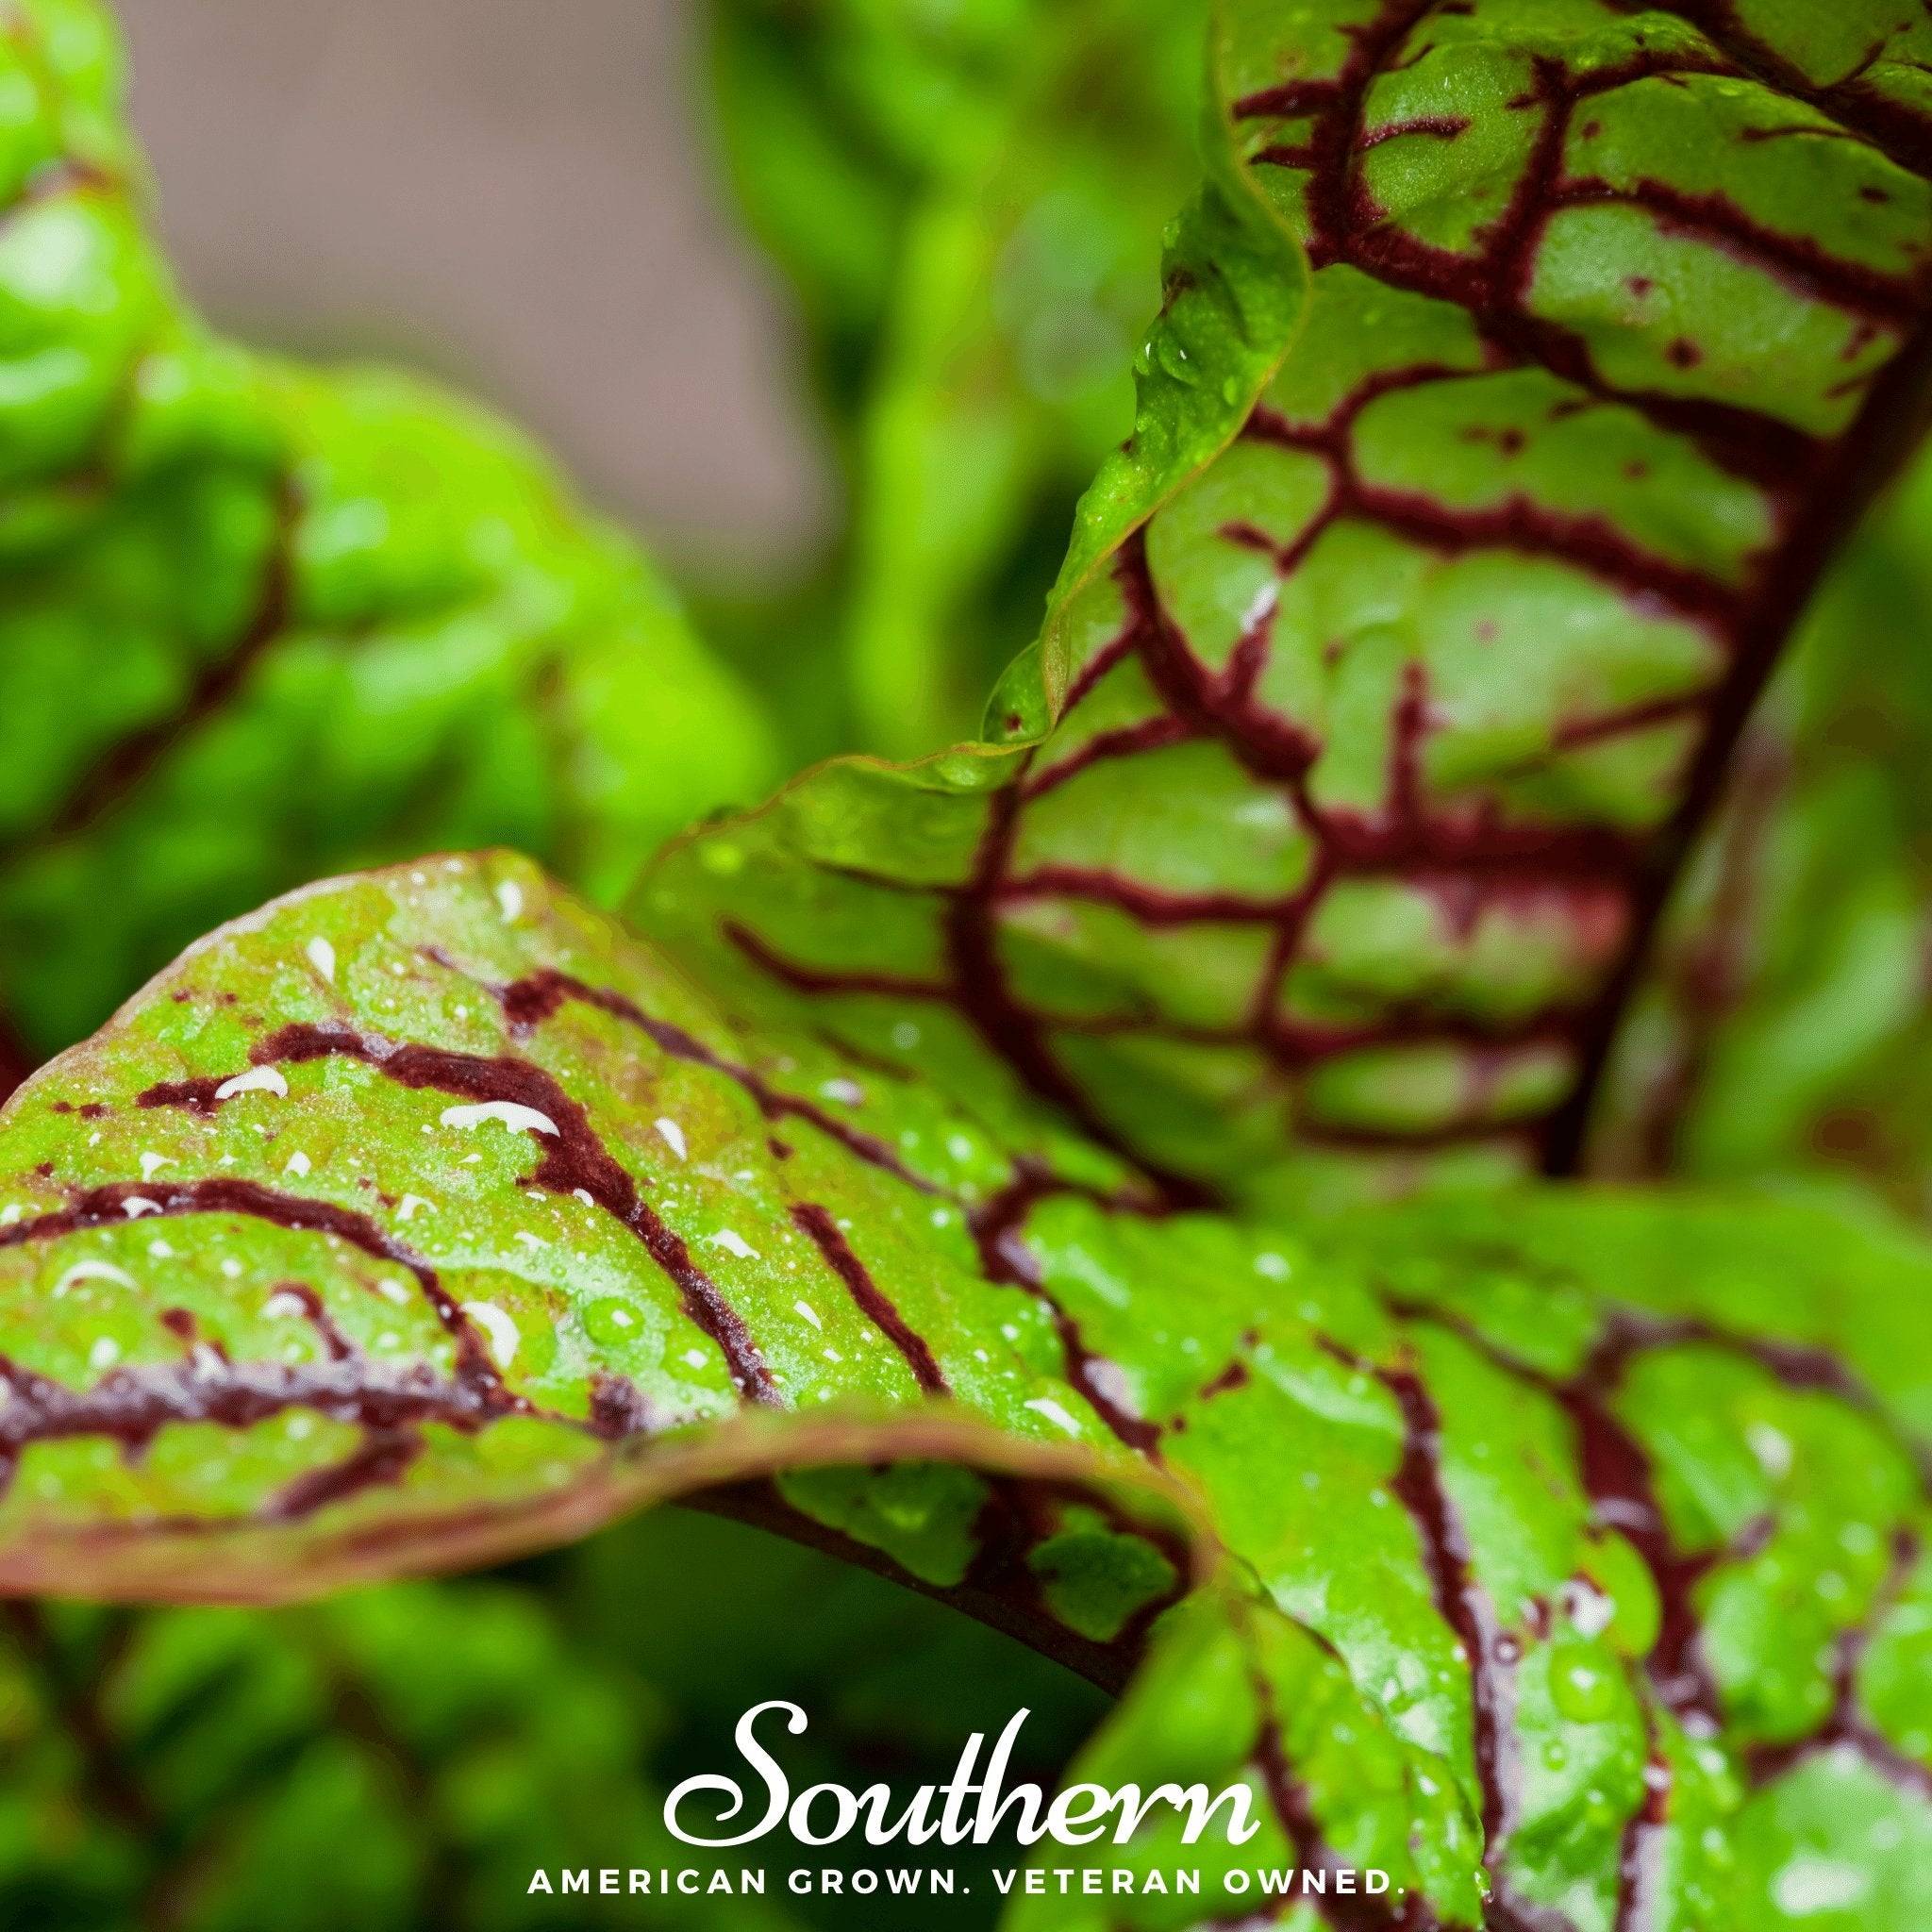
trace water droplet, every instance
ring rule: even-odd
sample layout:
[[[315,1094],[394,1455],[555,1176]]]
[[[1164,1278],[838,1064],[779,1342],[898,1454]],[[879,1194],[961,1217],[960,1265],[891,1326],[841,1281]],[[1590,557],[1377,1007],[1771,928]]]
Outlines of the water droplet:
[[[1200,373],[1191,361],[1184,347],[1171,332],[1163,330],[1158,333],[1154,345],[1156,358],[1161,368],[1170,377],[1190,387],[1196,386],[1200,379]]]
[[[1618,1678],[1593,1649],[1563,1644],[1553,1654],[1551,1668],[1551,1698],[1561,1714],[1576,1723],[1597,1722],[1610,1714],[1617,1705]]]

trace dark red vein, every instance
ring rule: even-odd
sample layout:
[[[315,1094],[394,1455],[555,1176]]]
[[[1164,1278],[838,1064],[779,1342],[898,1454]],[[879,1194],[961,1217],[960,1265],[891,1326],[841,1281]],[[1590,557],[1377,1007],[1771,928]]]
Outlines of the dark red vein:
[[[1324,1336],[1321,1346],[1358,1374],[1371,1374],[1395,1396],[1404,1424],[1401,1460],[1389,1486],[1415,1526],[1437,1612],[1457,1639],[1469,1674],[1472,1710],[1472,1747],[1481,1798],[1480,1816],[1488,1863],[1492,1863],[1509,1825],[1507,1787],[1502,1757],[1512,1727],[1507,1694],[1498,1676],[1505,1667],[1493,1607],[1473,1575],[1467,1538],[1445,1489],[1441,1462],[1441,1421],[1435,1403],[1412,1366],[1379,1367]]]
[[[1901,1790],[1932,1801],[1932,1765],[1906,1754],[1877,1727],[1858,1703],[1857,1674],[1874,1640],[1904,1592],[1922,1554],[1919,1540],[1904,1527],[1894,1533],[1890,1566],[1865,1618],[1842,1633],[1833,1649],[1832,1705],[1824,1719],[1807,1735],[1782,1744],[1759,1745],[1747,1754],[1746,1768],[1755,1786],[1770,1783],[1824,1752],[1848,1744],[1862,1759]]]
[[[1907,327],[1919,310],[1922,297],[1912,281],[1832,256],[1808,236],[1788,234],[1762,225],[1722,192],[1691,194],[1649,176],[1621,188],[1592,176],[1565,178],[1550,196],[1553,208],[1608,205],[1635,206],[1657,217],[1660,227],[1710,242],[1742,261],[1766,269],[1800,295],[1891,326]]]
[[[239,690],[257,661],[281,633],[288,621],[291,574],[289,546],[297,507],[291,483],[284,481],[278,496],[275,533],[264,565],[263,581],[255,612],[232,648],[200,671],[180,704],[171,714],[131,732],[96,762],[42,828],[5,848],[9,855],[85,831],[100,822],[151,774],[167,753]]]
[[[1617,1870],[1618,1895],[1612,1932],[1641,1932],[1653,1924],[1659,1904],[1654,1895],[1663,1852],[1662,1830],[1668,1821],[1673,1779],[1670,1766],[1657,1743],[1655,1713],[1646,1706],[1644,1716],[1650,1749],[1643,1774],[1644,1798],[1626,1822],[1620,1840]]]
[[[1060,1341],[1067,1381],[1076,1389],[1120,1441],[1158,1462],[1161,1427],[1125,1407],[1117,1365],[1088,1347],[1077,1322],[1048,1290],[1024,1237],[1024,1223],[1033,1207],[1042,1199],[1070,1191],[1055,1177],[1037,1166],[1021,1162],[1014,1180],[974,1213],[970,1225],[980,1257],[981,1273],[988,1281],[1022,1288],[1036,1297],[1048,1310]]]
[[[814,967],[782,955],[740,921],[727,918],[721,926],[725,936],[743,956],[767,974],[795,991],[812,995],[860,993],[912,1000],[947,1001],[952,996],[947,984],[858,969]]]
[[[258,1042],[249,1055],[254,1065],[295,1064],[331,1057],[356,1058],[402,1087],[440,1091],[474,1103],[504,1102],[535,1110],[554,1124],[556,1134],[529,1133],[542,1156],[526,1183],[564,1196],[581,1192],[630,1230],[680,1290],[686,1313],[722,1349],[738,1389],[751,1400],[773,1405],[780,1400],[767,1366],[737,1310],[691,1257],[687,1245],[643,1201],[631,1175],[608,1151],[583,1108],[544,1070],[514,1057],[486,1058],[368,1037],[344,1029],[305,1024],[288,1025]]]
[[[1035,767],[1036,773],[1021,789],[1029,805],[1097,762],[1159,749],[1187,741],[1193,735],[1186,720],[1163,712],[1131,725],[1095,732],[1066,756]]]
[[[1317,1894],[1305,1886],[1294,1901],[1284,1898],[1281,1904],[1306,1903],[1336,1932],[1440,1932],[1441,1921],[1421,1893],[1410,1893],[1399,1907],[1385,1895],[1341,1891],[1328,1884],[1346,1867],[1324,1840],[1313,1808],[1312,1794],[1289,1763],[1272,1684],[1257,1670],[1252,1680],[1263,1714],[1255,1757],[1273,1809],[1294,1850],[1299,1867],[1322,1874],[1326,1890]]]
[[[1882,97],[1858,78],[1823,87],[1739,21],[1730,0],[1664,0],[1665,9],[1690,23],[1737,67],[1774,90],[1806,102],[1883,154],[1896,165],[1924,180],[1932,180],[1932,124],[1907,107]],[[1624,7],[1650,5],[1653,0],[1612,0]]]
[[[1398,1401],[1404,1423],[1403,1457],[1390,1487],[1416,1525],[1438,1612],[1457,1636],[1468,1666],[1472,1700],[1473,1748],[1479,1787],[1487,1862],[1493,1857],[1510,1821],[1501,1758],[1510,1724],[1506,1697],[1500,1683],[1493,1610],[1471,1574],[1468,1541],[1444,1489],[1441,1466],[1441,1419],[1431,1396],[1411,1368],[1374,1372]]]
[[[1068,1116],[1096,1143],[1135,1163],[1176,1205],[1209,1206],[1212,1194],[1200,1182],[1173,1173],[1136,1155],[1114,1127],[1099,1116],[1091,1100],[1051,1052],[1039,1021],[1011,995],[999,954],[992,903],[1009,866],[1021,802],[1017,790],[1009,786],[990,799],[988,818],[968,884],[951,896],[941,919],[952,974],[952,999],[983,1038],[1032,1092]]]
[[[922,1391],[933,1395],[950,1394],[948,1384],[927,1342],[906,1321],[893,1302],[878,1288],[826,1209],[814,1204],[796,1204],[791,1210],[792,1219],[818,1248],[826,1264],[843,1284],[855,1304],[903,1357]]]
[[[305,1474],[269,1501],[262,1513],[272,1521],[306,1515],[375,1481],[397,1481],[422,1446],[417,1426],[432,1422],[471,1435],[505,1414],[528,1412],[528,1404],[470,1379],[441,1377],[424,1362],[389,1366],[361,1356],[315,1363],[257,1362],[235,1364],[215,1349],[201,1344],[186,1361],[111,1370],[90,1388],[77,1391],[0,1357],[0,1380],[8,1397],[0,1412],[0,1482],[10,1481],[25,1450],[36,1443],[84,1437],[115,1440],[129,1456],[142,1454],[163,1428],[177,1424],[211,1424],[241,1431],[297,1408],[363,1427],[368,1440],[349,1460]]]
[[[78,1193],[69,1207],[0,1229],[0,1248],[60,1237],[86,1228],[126,1225],[131,1203],[148,1203],[135,1213],[153,1212],[166,1218],[203,1214],[232,1214],[261,1220],[291,1231],[323,1233],[409,1273],[457,1346],[457,1381],[469,1400],[508,1412],[525,1406],[506,1391],[475,1331],[427,1262],[365,1215],[332,1203],[287,1193],[239,1178],[219,1177],[160,1185],[126,1182],[111,1183]]]
[[[1051,864],[1002,882],[994,894],[1000,905],[1044,898],[1070,898],[1105,904],[1124,911],[1141,924],[1158,928],[1203,923],[1275,924],[1299,895],[1267,901],[1232,893],[1183,893],[1152,887],[1121,874]]]
[[[1632,1317],[1614,1316],[1576,1374],[1559,1382],[1539,1373],[1452,1313],[1396,1296],[1384,1296],[1391,1312],[1406,1320],[1427,1320],[1447,1327],[1507,1374],[1556,1398],[1574,1426],[1582,1484],[1595,1520],[1621,1532],[1649,1570],[1660,1602],[1659,1631],[1644,1666],[1660,1700],[1695,1736],[1712,1735],[1721,1724],[1721,1699],[1697,1647],[1701,1625],[1691,1592],[1724,1553],[1715,1550],[1686,1554],[1675,1546],[1658,1499],[1649,1452],[1609,1407],[1609,1399],[1639,1355],[1683,1341],[1685,1331]]]
[[[425,1363],[385,1364],[367,1357],[292,1364],[280,1361],[231,1363],[218,1351],[202,1344],[192,1357],[163,1365],[115,1368],[79,1391],[0,1357],[0,1380],[7,1385],[8,1400],[0,1414],[0,1451],[10,1463],[30,1443],[80,1437],[108,1437],[138,1452],[169,1424],[211,1422],[240,1431],[290,1410],[302,1409],[383,1432],[432,1421],[471,1435],[500,1416],[528,1408],[514,1398],[492,1397],[458,1378],[441,1377]]]
[[[369,1429],[358,1448],[344,1458],[297,1476],[272,1498],[261,1513],[270,1521],[297,1521],[372,1488],[399,1485],[424,1449],[423,1438],[413,1430]]]
[[[595,988],[554,969],[546,969],[495,991],[515,1037],[525,1037],[569,1000],[587,1004],[643,1031],[667,1056],[724,1075],[748,1092],[767,1121],[792,1118],[806,1122],[866,1163],[929,1195],[943,1191],[936,1183],[906,1165],[885,1141],[835,1117],[808,1099],[774,1086],[748,1067],[716,1053],[679,1027],[650,1016],[630,998],[610,990]]]

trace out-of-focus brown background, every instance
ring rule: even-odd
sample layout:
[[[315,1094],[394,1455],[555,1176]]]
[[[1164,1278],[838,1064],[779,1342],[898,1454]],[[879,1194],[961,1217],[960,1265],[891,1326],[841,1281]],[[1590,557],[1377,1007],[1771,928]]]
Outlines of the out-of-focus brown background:
[[[135,118],[155,160],[166,236],[192,296],[224,326],[264,343],[326,356],[380,355],[449,377],[508,410],[549,441],[593,500],[639,525],[674,557],[698,566],[777,566],[808,545],[828,511],[824,466],[810,421],[796,402],[789,341],[774,287],[730,221],[711,172],[693,13],[675,0],[119,0],[133,59]]]

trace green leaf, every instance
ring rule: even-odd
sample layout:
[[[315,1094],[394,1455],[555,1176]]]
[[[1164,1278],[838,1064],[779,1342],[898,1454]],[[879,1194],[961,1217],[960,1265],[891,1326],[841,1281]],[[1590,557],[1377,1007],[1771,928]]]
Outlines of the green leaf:
[[[764,812],[673,848],[630,904],[633,918],[747,1009],[833,1015],[850,1037],[967,1029],[1028,1090],[1185,1199],[1280,1205],[1575,1166],[1601,1069],[1670,871],[1710,803],[1732,739],[1839,534],[1884,473],[1897,419],[1924,378],[1924,287],[1907,265],[1932,230],[1932,148],[1920,123],[1864,85],[1806,90],[1682,19],[1579,6],[1407,15],[1341,6],[1230,8],[1213,41],[1224,160],[1175,239],[1168,310],[1152,336],[1136,433],[1091,492],[1041,641],[995,693],[989,741],[903,774],[813,773]],[[954,799],[945,864],[895,824]],[[1254,208],[1257,199],[1302,242],[1314,270],[1303,301],[1298,256]]]
[[[480,1557],[546,1541],[652,1496],[785,1457],[827,1459],[884,1441],[908,1452],[986,1449],[998,1464],[1145,1478],[1064,1377],[1049,1309],[1020,1286],[986,1289],[967,1212],[1008,1165],[985,1129],[928,1090],[907,1093],[905,1127],[854,1123],[856,1063],[807,1043],[753,1058],[712,1008],[651,953],[520,859],[441,859],[308,889],[203,941],[96,1036],[25,1084],[2,1131],[16,1184],[0,1208],[0,1253],[35,1284],[0,1355],[51,1378],[38,1393],[16,1380],[0,1439],[51,1449],[46,1475],[11,1491],[26,1516],[16,1583],[56,1574],[114,1591],[275,1595],[320,1579]],[[330,1524],[291,1570],[273,1523]],[[127,1408],[69,1413],[76,1391],[125,1382]],[[950,1404],[905,1435],[892,1419],[940,1393]],[[120,1531],[99,1535],[100,1481],[108,1468]],[[640,1460],[623,1445],[642,1435],[691,1451]],[[893,1546],[839,1501],[840,1526],[861,1541]],[[196,1227],[193,1262],[173,1235],[178,1215]],[[84,1124],[82,1165],[54,1148]],[[357,1520],[385,1526],[365,1545]]]
[[[1307,269],[1291,238],[1253,206],[1244,182],[1226,159],[1170,230],[1162,270],[1166,301],[1134,366],[1139,405],[1132,438],[1108,457],[1077,508],[1072,543],[1050,599],[1037,668],[1028,657],[1008,672],[989,708],[988,735],[997,741],[1038,737],[1065,706],[1072,682],[1085,670],[1088,599],[1124,541],[1212,461],[1242,427],[1260,390],[1283,360],[1304,314]],[[1025,688],[1029,671],[1043,683],[1043,706]],[[1209,140],[1225,142],[1218,118]]]
[[[274,1596],[531,1546],[694,1485],[751,1481],[739,1507],[955,1598],[1106,1681],[1120,1682],[1165,1606],[1217,1563],[1219,1581],[1176,1624],[1191,1699],[1232,1672],[1196,1753],[1267,1801],[1270,1861],[1335,1859],[1388,1871],[1452,1924],[1476,1924],[1486,1884],[1543,1907],[1588,1895],[1607,1913],[1661,1764],[1677,1792],[1659,1843],[1689,1901],[1731,1881],[1713,1861],[1848,1723],[1834,1659],[1890,1636],[1925,1502],[1916,1457],[1932,1439],[1931,1261],[1915,1237],[1810,1206],[1567,1193],[1441,1202],[1302,1228],[1159,1210],[1145,1183],[936,1054],[922,1080],[805,1029],[734,1024],[655,955],[518,859],[441,859],[308,890],[204,941],[93,1040],[33,1078],[1,1115],[0,1342],[11,1479],[0,1509],[0,1577],[97,1593]],[[1159,1665],[1111,1749],[1174,1722]],[[1917,1718],[1884,1696],[1858,1722],[1903,1761]]]

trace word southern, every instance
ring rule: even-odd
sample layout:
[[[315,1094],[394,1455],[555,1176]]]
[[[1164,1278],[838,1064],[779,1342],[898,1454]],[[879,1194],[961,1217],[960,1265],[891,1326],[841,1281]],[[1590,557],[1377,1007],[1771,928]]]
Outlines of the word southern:
[[[950,1781],[918,1787],[894,1818],[892,1791],[882,1782],[857,1793],[843,1784],[819,1783],[793,1794],[786,1771],[756,1736],[757,1722],[768,1712],[782,1711],[791,1736],[804,1734],[809,1721],[798,1705],[775,1699],[756,1705],[740,1718],[734,1734],[738,1751],[764,1785],[765,1807],[758,1823],[731,1836],[704,1836],[688,1828],[683,1817],[689,1799],[712,1792],[724,1801],[714,1822],[726,1826],[746,1811],[745,1791],[737,1780],[713,1772],[693,1775],[674,1788],[664,1806],[664,1825],[681,1842],[709,1849],[733,1848],[760,1840],[784,1825],[796,1842],[815,1846],[837,1843],[861,1825],[868,1844],[884,1845],[904,1835],[907,1843],[988,1844],[1010,1814],[1018,1841],[1030,1845],[1047,1837],[1066,1845],[1091,1844],[1112,1829],[1115,1843],[1124,1843],[1157,1807],[1172,1807],[1186,1817],[1181,1842],[1194,1844],[1224,1807],[1222,1825],[1229,1844],[1244,1844],[1258,1831],[1248,1786],[1237,1783],[1211,1796],[1206,1784],[1162,1783],[1144,1794],[1134,1783],[1111,1789],[1090,1783],[1070,1785],[1048,1803],[1041,1787],[1028,1781],[1006,1790],[1006,1774],[1015,1740],[1030,1712],[1023,1707],[1004,1727],[981,1773],[978,1767],[986,1734],[975,1731],[963,1747]]]

